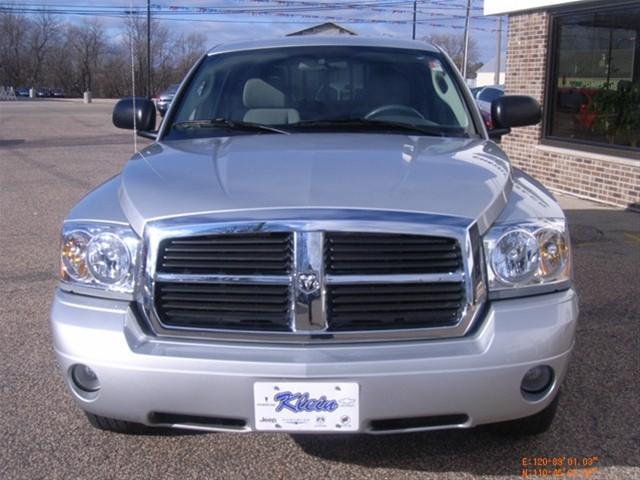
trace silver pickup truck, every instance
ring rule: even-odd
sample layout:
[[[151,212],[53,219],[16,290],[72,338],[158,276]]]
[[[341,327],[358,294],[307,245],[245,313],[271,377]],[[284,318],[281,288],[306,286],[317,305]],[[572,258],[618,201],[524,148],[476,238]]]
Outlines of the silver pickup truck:
[[[449,58],[439,48],[422,43],[384,39],[315,37],[221,45],[210,50],[187,74],[157,132],[154,105],[144,98],[120,99],[113,112],[114,124],[156,140],[131,158],[120,173],[91,192],[72,209],[62,226],[60,282],[54,297],[50,320],[57,359],[72,396],[94,427],[133,434],[156,426],[215,431],[347,432],[390,433],[496,424],[499,430],[527,434],[544,432],[552,423],[574,340],[579,305],[573,288],[569,237],[564,214],[548,190],[512,165],[495,140],[513,128],[538,123],[541,107],[530,97],[506,95],[492,102],[492,131],[487,131],[472,96]]]

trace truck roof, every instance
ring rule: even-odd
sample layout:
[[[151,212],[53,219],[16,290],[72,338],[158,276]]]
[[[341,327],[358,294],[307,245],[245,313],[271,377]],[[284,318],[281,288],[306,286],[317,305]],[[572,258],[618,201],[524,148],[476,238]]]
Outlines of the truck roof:
[[[438,52],[438,48],[428,42],[380,37],[344,36],[294,36],[292,37],[284,37],[235,42],[220,44],[215,46],[208,51],[209,55],[225,52],[249,50],[283,47],[312,46],[349,46],[378,47],[419,50],[434,52]]]

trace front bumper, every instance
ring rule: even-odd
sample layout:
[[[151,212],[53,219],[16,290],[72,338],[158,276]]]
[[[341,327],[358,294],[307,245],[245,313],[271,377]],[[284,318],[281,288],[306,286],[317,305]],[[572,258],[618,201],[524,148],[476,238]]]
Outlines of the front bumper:
[[[472,426],[529,416],[545,408],[556,395],[565,374],[573,344],[578,312],[577,297],[573,290],[526,298],[495,301],[490,304],[479,327],[470,335],[456,339],[371,344],[294,346],[161,341],[142,332],[129,303],[81,296],[57,290],[51,312],[51,325],[57,358],[76,403],[84,410],[98,415],[150,425],[166,425],[209,430],[254,431],[253,383],[257,381],[330,381],[357,382],[360,388],[360,432],[374,432],[375,420],[408,419],[419,417],[458,418],[451,415],[466,416],[465,420],[429,426],[389,422],[385,432]],[[527,369],[540,364],[551,366],[555,372],[555,383],[544,397],[532,401],[524,399],[519,386]],[[77,363],[87,364],[96,372],[101,384],[100,392],[88,395],[76,389],[70,380],[70,368]],[[234,421],[205,421],[204,418]]]

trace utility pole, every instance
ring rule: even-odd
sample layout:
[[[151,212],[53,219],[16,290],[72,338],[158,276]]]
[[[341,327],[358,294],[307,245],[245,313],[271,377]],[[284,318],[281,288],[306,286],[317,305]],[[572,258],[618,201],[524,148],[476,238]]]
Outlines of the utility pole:
[[[468,53],[469,31],[469,24],[470,16],[471,0],[467,0],[465,21],[464,28],[464,44],[463,48],[462,69],[462,75],[464,80],[467,81],[467,65]]]
[[[151,98],[152,93],[151,92],[151,50],[150,46],[151,42],[151,15],[150,0],[147,0],[147,47],[146,45],[147,53],[147,89],[146,87],[147,98]]]
[[[416,31],[417,11],[417,0],[414,0],[413,5],[413,24],[412,39],[415,40],[416,38]]]
[[[500,82],[501,58],[501,46],[502,24],[502,17],[498,15],[497,19],[498,25],[497,24],[496,43],[496,60],[494,78],[494,84],[499,86]]]

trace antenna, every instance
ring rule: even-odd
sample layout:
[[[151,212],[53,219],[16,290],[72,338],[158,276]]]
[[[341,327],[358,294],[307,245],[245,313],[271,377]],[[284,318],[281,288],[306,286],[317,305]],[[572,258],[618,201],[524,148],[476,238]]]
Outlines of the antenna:
[[[467,0],[466,9],[466,13],[464,27],[464,42],[463,49],[462,70],[462,74],[465,84],[467,81],[467,70],[468,56],[469,34],[469,29],[470,11],[472,0]]]
[[[135,78],[135,63],[134,42],[134,38],[133,33],[130,29],[130,40],[131,62],[131,69],[132,91],[133,115],[133,135],[134,153],[138,151],[137,144],[137,128],[136,101]],[[132,16],[134,14],[133,5],[133,0],[130,0],[130,11]],[[131,27],[129,28],[133,28],[133,21]]]
[[[147,36],[146,40],[147,58],[147,88],[146,95],[148,99],[151,99],[152,94],[151,91],[151,11],[150,0],[147,0],[147,14],[146,19],[147,25]]]
[[[417,10],[417,0],[414,0],[413,5],[413,14],[412,39],[415,40],[416,38],[416,30]]]

